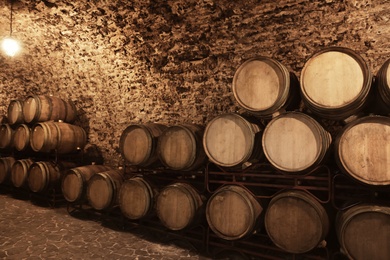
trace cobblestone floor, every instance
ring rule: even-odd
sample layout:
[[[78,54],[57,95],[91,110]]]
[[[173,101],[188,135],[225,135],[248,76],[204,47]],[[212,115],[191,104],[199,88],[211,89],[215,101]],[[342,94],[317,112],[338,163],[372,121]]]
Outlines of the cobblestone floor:
[[[0,259],[46,259],[153,259],[211,259],[198,254],[196,250],[183,246],[179,246],[175,243],[163,242],[150,231],[139,228],[130,230],[107,226],[101,222],[90,218],[73,216],[69,214],[65,206],[55,207],[40,205],[26,198],[17,198],[12,194],[2,194],[0,196]]]

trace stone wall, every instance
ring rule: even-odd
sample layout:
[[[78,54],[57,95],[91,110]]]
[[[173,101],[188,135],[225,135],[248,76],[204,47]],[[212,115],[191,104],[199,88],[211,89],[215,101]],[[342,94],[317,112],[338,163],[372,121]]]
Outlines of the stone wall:
[[[28,93],[51,94],[74,101],[78,109],[80,119],[76,122],[87,130],[90,144],[98,147],[107,164],[118,165],[122,163],[119,153],[119,139],[122,132],[129,124],[151,122],[158,122],[166,124],[191,123],[205,124],[218,114],[239,110],[231,90],[231,84],[236,68],[245,60],[259,55],[271,57],[281,62],[298,76],[306,60],[317,51],[327,46],[344,46],[356,51],[367,61],[374,74],[390,55],[390,0],[325,0],[321,1],[301,0],[251,0],[241,1],[219,0],[151,0],[135,1],[113,0],[96,1],[46,0],[41,1],[19,0],[14,3],[13,35],[23,43],[23,50],[18,56],[10,58],[0,54],[0,115],[6,113],[10,99],[23,99]],[[9,4],[5,1],[0,1],[0,38],[9,35]]]

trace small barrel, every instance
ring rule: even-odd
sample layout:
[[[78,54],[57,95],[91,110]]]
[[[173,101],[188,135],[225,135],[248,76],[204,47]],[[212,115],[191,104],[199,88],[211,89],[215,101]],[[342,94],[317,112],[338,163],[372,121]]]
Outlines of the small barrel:
[[[29,147],[30,149],[30,143],[31,129],[28,125],[24,124],[19,124],[21,125],[18,125],[14,133],[13,144],[14,148],[19,151],[23,151],[28,149]]]
[[[343,252],[350,259],[364,260],[365,259],[386,260],[390,259],[390,243],[389,239],[390,233],[390,207],[377,205],[365,204],[361,204],[352,207],[344,211],[339,213],[336,219],[336,229],[339,242]]]
[[[281,110],[296,108],[298,107],[300,99],[299,92],[299,83],[297,77],[292,73],[281,63],[271,58],[260,56],[246,61],[238,67],[233,77],[232,90],[235,98],[238,104],[250,113],[262,117],[270,117],[275,113]]]
[[[206,217],[211,230],[218,236],[226,240],[235,240],[249,236],[255,231],[258,226],[259,221],[259,217],[263,210],[262,206],[255,198],[255,197],[244,188],[237,185],[227,185],[217,190],[209,199],[206,208]]]
[[[0,184],[10,181],[12,167],[15,161],[16,160],[12,157],[2,157],[4,158],[0,158]]]
[[[85,196],[86,194],[87,184],[90,178],[95,174],[107,171],[112,170],[112,168],[108,166],[100,165],[84,165],[86,166],[81,166],[70,169],[64,172],[64,175],[61,182],[61,187],[64,198],[69,202],[76,202],[87,198]]]
[[[264,153],[269,162],[277,169],[285,172],[296,173],[307,171],[320,164],[325,159],[332,141],[331,135],[314,119],[308,115],[298,112],[287,112],[276,117],[269,122],[265,128],[262,138],[262,144]]]
[[[123,157],[126,161],[132,165],[136,166],[147,167],[155,165],[159,162],[158,158],[157,149],[158,139],[162,132],[166,129],[165,125],[153,123],[147,123],[149,124],[132,125],[128,126],[123,132],[120,138],[120,150]]]
[[[136,176],[125,181],[121,186],[119,193],[119,206],[124,216],[132,220],[136,220],[141,219],[153,213],[155,203],[155,199],[158,193],[156,188],[148,181],[142,177]]]
[[[36,152],[51,152],[56,151],[61,154],[64,154],[79,151],[77,150],[83,149],[86,144],[87,140],[86,132],[81,127],[74,125],[61,122],[55,122],[52,121],[48,122],[44,122],[35,124],[32,128],[31,138],[30,143],[32,149]]]
[[[320,245],[327,235],[329,230],[329,219],[327,213],[322,205],[311,195],[305,192],[291,190],[293,191],[284,191],[273,197],[268,206],[265,216],[265,228],[270,238],[275,245],[287,252],[299,254],[308,252]]]
[[[373,185],[390,185],[390,155],[389,157],[390,145],[389,139],[390,133],[390,118],[383,116],[366,116],[351,122],[345,126],[335,139],[335,153],[336,161],[340,169],[346,174],[364,184]]]
[[[188,228],[196,223],[200,221],[200,209],[203,205],[203,199],[196,189],[192,185],[185,183],[174,183],[163,188],[157,198],[156,205],[156,212],[158,217],[163,225],[170,230],[182,230]]]
[[[217,116],[208,123],[205,130],[203,138],[203,144],[206,154],[211,162],[224,167],[240,167],[245,163],[256,163],[263,159],[263,152],[261,142],[263,127],[260,122],[248,117],[234,113],[228,113]]]
[[[105,210],[110,208],[118,204],[118,193],[122,184],[124,180],[123,172],[119,170],[108,170],[110,171],[101,172],[93,175],[89,180],[87,186],[87,198],[89,203],[94,209],[99,210]]]
[[[158,156],[163,165],[172,170],[194,170],[205,164],[207,157],[204,151],[202,142],[204,129],[202,126],[191,124],[182,124],[180,125],[172,126],[165,129],[160,136],[158,142]]]
[[[350,116],[361,112],[369,100],[371,87],[373,81],[373,77],[367,64],[360,55],[349,49],[341,47],[328,47],[314,54],[305,64],[301,73],[301,79],[300,77],[302,99],[311,112],[321,117],[334,120],[340,120],[345,119]]]
[[[390,115],[390,68],[389,63],[390,65],[390,59],[388,59],[381,67],[378,72],[376,76],[375,85],[376,85],[375,92],[375,96],[376,104],[378,108],[378,114],[389,115]]]
[[[0,127],[0,149],[8,149],[13,148],[13,141],[14,131],[10,126],[9,124],[1,124]]]
[[[57,121],[61,120],[62,121],[70,123],[74,122],[77,116],[77,111],[75,105],[70,101],[66,101],[58,97],[51,96],[45,95],[28,95],[24,101],[23,106],[23,116],[26,123],[32,123],[43,122],[52,120]]]
[[[8,106],[7,111],[8,123],[11,125],[22,124],[24,123],[23,108],[23,101],[21,100],[11,100]]]
[[[14,163],[11,170],[11,180],[14,187],[20,188],[24,187],[28,187],[27,181],[28,179],[28,172],[29,168],[34,162],[33,160],[29,159],[22,159],[14,162]]]
[[[75,163],[67,162],[61,162],[43,161],[40,162],[35,162],[29,167],[28,174],[28,185],[31,191],[39,193],[40,192],[44,192],[51,189],[59,188],[62,175],[62,172],[77,165]]]

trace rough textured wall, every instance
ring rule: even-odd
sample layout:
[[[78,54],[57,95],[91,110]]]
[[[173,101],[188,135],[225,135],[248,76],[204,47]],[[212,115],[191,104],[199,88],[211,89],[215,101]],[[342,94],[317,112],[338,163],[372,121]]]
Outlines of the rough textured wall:
[[[14,4],[13,35],[23,42],[23,50],[17,57],[9,58],[0,54],[0,114],[5,114],[10,99],[22,99],[29,93],[57,95],[74,101],[78,109],[80,118],[76,123],[84,127],[89,135],[89,143],[98,146],[107,164],[118,165],[122,163],[119,154],[119,137],[128,124],[151,122],[170,124],[192,122],[204,125],[216,115],[238,109],[231,91],[231,83],[235,70],[246,59],[260,55],[271,57],[281,62],[298,76],[309,56],[326,46],[343,46],[353,49],[362,55],[374,74],[390,55],[390,0],[325,0],[321,1],[301,0],[249,0],[245,1],[211,0],[126,1],[122,0],[98,1],[46,0],[42,1],[20,0]],[[0,38],[9,35],[9,4],[4,0],[0,2]]]

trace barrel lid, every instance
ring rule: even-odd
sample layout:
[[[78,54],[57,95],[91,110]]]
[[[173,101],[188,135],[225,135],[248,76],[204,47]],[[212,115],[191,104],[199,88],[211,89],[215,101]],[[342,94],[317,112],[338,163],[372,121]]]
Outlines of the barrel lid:
[[[206,211],[207,220],[211,229],[219,236],[227,240],[235,240],[244,237],[252,232],[257,220],[259,213],[262,209],[259,203],[249,197],[252,196],[242,187],[235,185],[228,185],[221,188],[212,195],[207,204]]]
[[[316,163],[327,149],[330,142],[324,142],[321,131],[325,131],[321,127],[316,121],[304,113],[296,112],[289,112],[280,115],[271,120],[267,125],[264,130],[262,138],[262,142],[264,154],[273,166],[280,170],[290,172],[299,172],[307,169]]]
[[[251,124],[244,118],[240,115],[235,113],[228,113],[216,117],[207,124],[203,139],[203,145],[206,153],[210,160],[216,164],[228,167],[232,167],[244,162],[249,158],[254,147],[254,137],[256,133],[252,128]]]
[[[66,200],[70,202],[74,202],[80,199],[81,197],[84,185],[84,181],[82,176],[76,171],[72,170],[68,170],[62,180],[61,186],[63,195]]]
[[[149,212],[152,207],[153,193],[151,188],[143,179],[139,177],[135,177],[127,180],[122,184],[119,194],[119,205],[121,210],[124,215],[130,219],[139,219],[145,216]]]
[[[177,126],[172,126],[165,129],[159,138],[158,145],[159,158],[163,164],[171,169],[177,170],[189,168],[194,162],[196,158],[197,150],[197,143],[194,134],[188,129],[183,125],[175,125]]]
[[[88,181],[87,194],[89,203],[93,208],[97,210],[101,210],[105,209],[109,207],[113,201],[113,185],[108,175],[105,175],[103,171],[103,173],[98,173],[91,177],[92,178]]]
[[[277,61],[267,57],[260,56],[248,60],[241,64],[234,74],[232,87],[234,95],[239,105],[248,110],[254,112],[266,112],[268,109],[273,108],[277,110],[281,105],[277,103],[285,93],[288,93],[290,78],[289,73],[285,67]],[[267,111],[271,113],[275,111]]]
[[[341,168],[354,178],[364,183],[374,185],[390,185],[390,159],[389,152],[390,146],[389,142],[390,130],[390,118],[382,116],[367,116],[354,121],[353,121],[345,127],[337,139],[336,146],[337,151],[336,154],[338,159],[337,161],[341,166]]]
[[[327,234],[329,226],[329,220],[325,210],[318,201],[308,194],[302,191],[287,191],[279,194],[272,199],[266,212],[265,219],[265,227],[268,234],[271,239],[277,246],[290,253],[305,253],[315,248],[324,239]]]
[[[133,165],[141,165],[146,162],[149,158],[153,147],[153,143],[152,136],[146,127],[139,125],[129,125],[122,134],[121,139],[122,154],[129,163]]]

